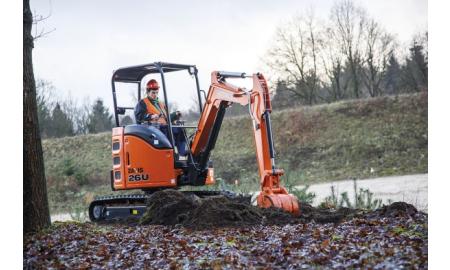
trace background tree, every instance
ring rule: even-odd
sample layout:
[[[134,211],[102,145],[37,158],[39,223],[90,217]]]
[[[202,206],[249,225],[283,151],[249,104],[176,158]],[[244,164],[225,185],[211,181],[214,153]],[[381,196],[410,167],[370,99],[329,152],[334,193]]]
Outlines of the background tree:
[[[318,29],[318,24],[311,10],[308,14],[296,17],[287,26],[278,28],[275,37],[275,44],[268,52],[266,64],[277,74],[275,81],[284,81],[287,87],[278,90],[282,91],[286,90],[290,92],[304,103],[310,105],[315,103],[319,97],[318,92],[322,82],[319,68],[320,62],[319,56],[321,48],[322,38],[321,33]]]
[[[23,232],[26,233],[39,230],[50,225],[50,218],[48,204],[46,183],[42,149],[39,127],[36,99],[36,88],[33,70],[32,57],[32,50],[34,45],[33,38],[31,34],[33,19],[28,0],[24,0],[23,3],[23,97],[23,106],[24,110],[23,115],[23,155],[24,161],[23,168],[24,172],[23,189]]]
[[[40,132],[42,138],[45,138],[49,136],[49,133],[52,119],[51,118],[51,111],[53,106],[51,97],[54,89],[50,82],[43,80],[36,80],[36,97],[38,117]]]
[[[381,83],[387,70],[389,58],[393,55],[395,42],[393,36],[389,34],[372,18],[368,18],[365,22],[363,29],[363,39],[364,43],[363,52],[363,59],[361,73],[362,81],[371,97],[380,96],[384,93],[382,93]]]
[[[268,51],[264,62],[267,66],[271,84],[276,90],[275,102],[282,106],[294,106],[300,104],[306,104],[310,105],[325,102],[331,102],[343,99],[353,98],[374,97],[386,94],[394,94],[426,90],[428,74],[428,33],[416,35],[409,48],[407,57],[400,57],[398,43],[394,36],[385,30],[375,19],[368,15],[367,11],[350,0],[343,0],[336,3],[332,8],[328,20],[323,22],[315,19],[312,12],[306,15],[298,16],[287,24],[279,26],[275,34],[275,41],[273,45]],[[298,102],[290,101],[294,98]]]
[[[383,81],[383,85],[386,94],[391,94],[389,95],[401,93],[400,92],[401,80],[401,67],[395,55],[393,54],[389,57],[388,63]]]
[[[408,92],[412,92],[423,91],[428,89],[428,51],[427,47],[428,33],[426,32],[423,34],[419,34],[414,37],[411,45],[409,49],[409,54],[406,59],[406,63],[403,69],[403,75],[402,77],[403,85]]]
[[[328,27],[324,32],[324,39],[328,41],[323,43],[323,51],[321,56],[326,77],[328,81],[328,84],[325,88],[328,93],[327,97],[329,102],[336,101],[343,99],[349,96],[348,91],[350,79],[349,72],[346,72],[345,57],[340,48],[335,45],[332,41],[337,39],[336,35],[336,31],[331,28],[333,27]]]
[[[331,24],[336,26],[330,29],[334,32],[333,36],[336,38],[331,41],[334,45],[339,47],[346,59],[346,65],[348,65],[350,71],[353,90],[353,96],[358,99],[361,95],[361,78],[362,51],[361,47],[363,43],[362,41],[363,37],[364,25],[366,24],[367,16],[365,10],[357,6],[351,0],[345,0],[337,3],[333,7],[331,13]]]
[[[135,122],[131,116],[129,115],[123,115],[125,116],[120,116],[119,118],[119,122],[121,126],[124,126],[134,124]]]
[[[89,98],[87,97],[86,96],[80,106],[77,106],[74,113],[75,115],[73,122],[74,120],[75,131],[76,129],[76,134],[80,135],[87,134],[89,131],[88,127],[89,123],[89,119],[91,112],[91,108],[92,106]]]
[[[97,133],[105,131],[110,131],[112,128],[112,115],[110,114],[108,109],[104,106],[103,101],[103,100],[99,98],[99,99],[95,100],[91,110],[91,112],[88,118],[87,128],[88,128],[89,133]]]
[[[63,111],[59,103],[56,103],[56,104],[52,112],[51,119],[49,134],[50,137],[56,137],[73,136],[74,134],[73,122],[72,121],[66,112]]]

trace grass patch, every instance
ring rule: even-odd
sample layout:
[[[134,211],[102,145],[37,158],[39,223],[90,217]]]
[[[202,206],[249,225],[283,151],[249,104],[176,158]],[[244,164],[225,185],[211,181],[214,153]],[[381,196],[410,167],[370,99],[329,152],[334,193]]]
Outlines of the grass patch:
[[[392,175],[399,175],[419,173],[426,173],[428,161],[427,94],[408,95],[339,102],[331,104],[285,110],[272,112],[272,119],[277,159],[278,164],[289,164],[289,170],[295,173],[303,173],[308,184],[333,180],[356,178],[369,178]],[[247,117],[233,117],[225,120],[213,155],[217,175],[246,176],[258,179],[251,122]]]
[[[275,107],[271,117],[273,126],[277,164],[294,178],[298,175],[300,179],[288,179],[294,184],[311,184],[333,180],[356,178],[360,179],[384,176],[426,173],[428,162],[427,93],[395,96],[346,101],[323,105],[295,108],[278,111]],[[49,194],[51,213],[65,211],[71,205],[81,203],[92,195],[112,193],[109,186],[109,172],[111,168],[111,132],[98,134],[43,140],[44,158]],[[221,179],[221,183],[229,185],[238,180],[238,184],[229,187],[241,190],[258,190],[259,181],[250,116],[238,117],[225,117],[215,149],[212,154],[216,177]]]

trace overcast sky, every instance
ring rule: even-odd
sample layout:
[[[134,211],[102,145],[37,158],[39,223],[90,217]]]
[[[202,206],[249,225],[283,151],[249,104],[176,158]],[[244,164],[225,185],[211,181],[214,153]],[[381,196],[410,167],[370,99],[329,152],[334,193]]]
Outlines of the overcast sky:
[[[92,100],[96,97],[102,97],[107,105],[112,105],[110,81],[113,70],[125,66],[160,61],[198,65],[201,88],[208,89],[211,71],[216,70],[255,72],[262,69],[261,60],[269,46],[276,28],[294,16],[312,7],[319,18],[327,19],[334,0],[290,0],[276,1],[262,0],[246,1],[242,0],[232,1],[129,1],[109,0],[83,1],[32,0],[31,4],[33,13],[51,16],[37,27],[41,30],[55,30],[43,38],[37,40],[34,51],[34,67],[36,77],[51,81],[63,97],[69,93],[80,100],[88,95]],[[379,1],[362,0],[354,2],[366,8],[387,30],[396,35],[401,42],[407,43],[415,32],[427,30],[427,0],[411,0]],[[175,97],[180,107],[186,107],[181,104],[188,99],[179,85],[174,84]]]

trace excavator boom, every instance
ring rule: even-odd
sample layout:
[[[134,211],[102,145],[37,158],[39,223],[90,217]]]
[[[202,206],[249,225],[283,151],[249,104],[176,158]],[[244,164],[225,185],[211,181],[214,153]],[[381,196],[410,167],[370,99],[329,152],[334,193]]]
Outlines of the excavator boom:
[[[235,102],[244,106],[249,106],[249,110],[253,123],[253,128],[260,179],[261,191],[257,198],[257,204],[261,207],[275,207],[280,208],[297,215],[299,214],[299,205],[296,197],[288,193],[286,189],[280,185],[280,176],[284,174],[282,169],[277,169],[275,165],[275,153],[272,134],[270,117],[271,109],[271,102],[266,80],[262,74],[258,73],[250,76],[244,73],[226,72],[214,71],[211,75],[211,83],[206,102],[199,121],[197,130],[191,145],[191,152],[195,161],[203,168],[207,166],[207,162],[210,154],[215,145],[219,130],[225,113],[225,109]],[[226,81],[227,78],[251,78],[253,81],[253,86],[251,90],[247,90],[233,85]]]

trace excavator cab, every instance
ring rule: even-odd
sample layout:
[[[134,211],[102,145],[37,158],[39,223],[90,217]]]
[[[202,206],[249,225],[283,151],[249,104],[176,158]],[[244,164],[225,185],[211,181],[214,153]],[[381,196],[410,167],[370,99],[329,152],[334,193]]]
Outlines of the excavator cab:
[[[116,126],[112,132],[112,148],[113,168],[111,172],[111,186],[113,190],[141,189],[149,193],[164,188],[173,188],[184,185],[206,185],[214,183],[212,165],[203,171],[203,181],[198,181],[198,177],[192,177],[192,158],[185,160],[179,160],[175,145],[174,135],[172,131],[173,127],[181,129],[187,140],[187,129],[194,129],[198,126],[187,126],[183,124],[173,125],[170,113],[170,106],[166,76],[170,72],[183,72],[195,78],[195,82],[199,108],[199,112],[202,113],[202,102],[196,66],[158,62],[148,64],[121,68],[114,71],[111,81],[115,122]],[[120,122],[120,116],[125,114],[129,111],[133,112],[135,106],[122,106],[118,98],[118,83],[125,83],[130,86],[136,86],[136,99],[141,100],[143,78],[152,74],[158,76],[161,83],[162,96],[165,104],[167,120],[167,136],[161,131],[157,125],[145,124],[133,124],[125,125]]]

